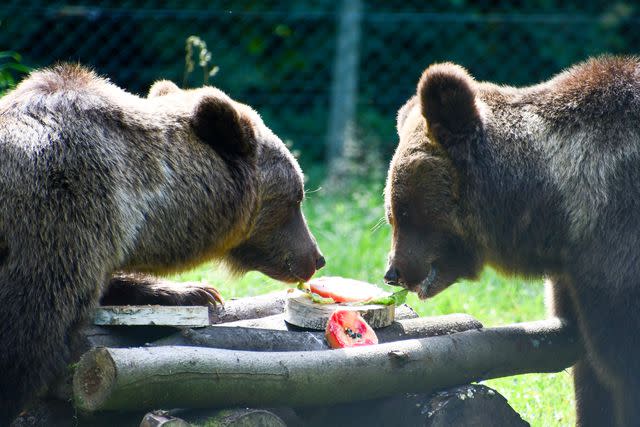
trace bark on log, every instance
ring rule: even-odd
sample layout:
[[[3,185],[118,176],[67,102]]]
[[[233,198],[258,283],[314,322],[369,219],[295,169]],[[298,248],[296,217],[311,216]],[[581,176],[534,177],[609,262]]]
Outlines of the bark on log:
[[[104,327],[93,325],[89,325],[81,329],[79,337],[74,344],[74,352],[81,351],[73,360],[77,361],[82,354],[94,347],[113,347],[117,348],[126,347],[139,347],[176,334],[180,329],[172,327],[161,326],[128,326]]]
[[[114,348],[143,346],[154,341],[154,345],[190,345],[188,339],[180,338],[181,333],[176,333],[176,328],[153,326],[110,326],[106,327],[93,325],[89,325],[82,329],[78,340],[74,345],[75,360],[91,348],[101,346]],[[230,309],[226,314],[218,310],[216,321],[225,321],[245,316],[249,318],[223,323],[220,327],[232,327],[267,329],[282,331],[293,330],[297,331],[301,329],[285,323],[282,311],[285,303],[276,301],[285,293],[275,293],[270,297],[263,296],[257,297],[249,297],[236,300],[237,304],[231,304]],[[462,329],[451,329],[448,333],[469,329],[474,321],[469,315],[459,314],[455,315],[437,316],[426,318],[420,318],[421,326],[406,324],[407,334],[414,336],[430,336],[439,334],[428,330],[436,331],[440,328],[444,330],[460,320]],[[216,348],[241,349],[252,350],[251,346],[243,347],[241,342],[251,342],[247,338],[243,338],[239,332],[237,336],[231,336],[230,343]],[[412,308],[407,305],[396,307],[396,320],[414,319],[419,317]],[[281,313],[260,318],[252,318],[267,313],[279,312]],[[426,329],[423,335],[418,328]],[[199,328],[201,332],[210,328]],[[476,328],[482,327],[478,322]],[[281,351],[289,351],[284,347]],[[245,303],[245,308],[239,307]],[[390,332],[396,330],[395,326]],[[402,335],[402,330],[397,332]],[[231,300],[228,304],[235,302]],[[250,331],[248,336],[252,336]],[[301,350],[305,348],[300,346]]]
[[[195,346],[234,350],[261,351],[303,351],[326,350],[330,349],[324,337],[324,332],[312,331],[296,331],[265,329],[217,325],[205,328],[191,329],[185,329],[169,337],[154,342],[150,346]],[[390,326],[376,330],[379,342],[383,343],[402,340],[449,334],[462,331],[481,328],[482,324],[472,317],[464,314],[453,314],[442,316],[426,317],[402,320],[394,322]]]
[[[211,324],[215,324],[233,322],[248,319],[256,319],[283,313],[287,291],[280,291],[252,297],[248,297],[226,301],[224,306],[218,305],[210,309],[209,315]]]
[[[556,319],[501,327],[461,332],[450,335],[329,351],[299,352],[274,352],[265,357],[264,353],[191,347],[160,347],[121,349],[97,348],[84,355],[79,363],[73,379],[74,397],[77,406],[86,411],[109,410],[128,410],[159,407],[211,407],[300,405],[327,404],[383,397],[405,392],[428,392],[478,380],[534,372],[555,372],[572,365],[582,352],[575,330]]]
[[[104,326],[143,326],[147,325],[160,326],[165,326],[202,327],[210,324],[209,315],[209,309],[205,306],[171,306],[149,305],[142,306],[138,305],[123,305],[121,306],[101,306],[96,309],[93,321],[95,325]]]
[[[223,410],[214,415],[203,420],[207,426],[224,427],[245,427],[249,426],[272,427],[286,427],[286,424],[275,414],[266,410],[251,409],[247,408],[245,409],[233,409]]]
[[[147,413],[140,424],[140,427],[186,427],[206,425],[206,426],[225,427],[246,427],[250,426],[271,427],[287,427],[287,424],[277,414],[270,410],[263,409],[243,408],[230,408],[232,409],[186,410],[178,410],[170,411],[158,410]]]
[[[421,412],[425,417],[423,425],[427,427],[448,427],[481,426],[522,427],[526,427],[530,424],[523,420],[517,412],[510,406],[505,398],[494,390],[482,385],[466,385],[436,393],[426,403]]]
[[[156,410],[158,411],[153,411],[146,414],[145,415],[140,423],[139,427],[191,427],[191,424],[180,418],[175,417],[171,415],[166,411],[160,410]]]
[[[483,385],[471,384],[440,391],[434,394],[422,394],[407,393],[380,399],[321,407],[297,408],[296,413],[305,427],[325,427],[330,418],[332,427],[350,427],[355,425],[371,427],[402,426],[445,427],[489,426],[512,427],[524,427],[529,425],[508,403],[506,399],[496,391]]]

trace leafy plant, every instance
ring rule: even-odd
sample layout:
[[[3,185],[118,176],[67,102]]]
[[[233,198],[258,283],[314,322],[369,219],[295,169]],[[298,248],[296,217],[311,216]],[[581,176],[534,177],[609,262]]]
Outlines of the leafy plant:
[[[208,49],[206,43],[199,36],[191,36],[187,38],[186,43],[185,70],[183,80],[183,87],[186,87],[188,83],[189,77],[196,67],[195,54],[195,50],[198,50],[197,65],[201,68],[203,75],[203,84],[208,84],[209,78],[214,76],[219,72],[219,67],[214,65],[210,67],[209,65],[212,58],[212,54]]]
[[[0,51],[0,96],[4,94],[9,89],[15,86],[17,80],[20,75],[30,72],[30,68],[21,63],[22,59],[20,54],[10,51]]]

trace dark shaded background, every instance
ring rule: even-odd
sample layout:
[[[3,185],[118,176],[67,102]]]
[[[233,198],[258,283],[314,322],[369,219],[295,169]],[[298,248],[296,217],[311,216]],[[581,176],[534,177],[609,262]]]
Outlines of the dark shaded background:
[[[56,1],[4,0],[0,5],[0,50],[19,51],[27,65],[37,67],[63,60],[79,61],[110,77],[116,84],[143,95],[154,80],[165,77],[182,84],[184,71],[185,41],[189,35],[197,35],[206,42],[220,71],[210,82],[237,99],[254,106],[273,130],[303,154],[303,163],[323,162],[340,3],[334,0],[229,0],[207,1],[202,0]],[[535,83],[586,57],[602,53],[634,53],[640,41],[640,6],[635,2],[528,0],[513,1],[425,0],[363,0],[358,74],[357,135],[362,143],[388,157],[396,144],[394,125],[396,111],[412,93],[421,71],[431,62],[449,60],[463,64],[478,79],[518,85]],[[202,85],[202,74],[193,73],[189,85]]]

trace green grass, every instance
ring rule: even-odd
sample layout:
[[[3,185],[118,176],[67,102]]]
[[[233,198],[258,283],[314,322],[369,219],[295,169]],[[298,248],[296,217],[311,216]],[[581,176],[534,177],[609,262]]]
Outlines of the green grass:
[[[382,186],[356,189],[348,196],[330,195],[321,190],[309,194],[304,206],[305,214],[327,260],[327,265],[318,275],[337,275],[360,279],[386,287],[382,282],[390,240],[390,230],[384,221]],[[462,282],[454,285],[433,299],[420,302],[414,295],[410,295],[407,302],[422,316],[462,312],[472,315],[487,326],[541,319],[545,317],[542,280],[530,281],[502,277],[491,269],[486,269],[477,282]],[[556,374],[533,374],[499,379],[484,382],[505,396],[516,411],[533,426],[569,426],[574,424],[574,407],[571,377],[569,370]],[[211,265],[206,265],[194,271],[176,276],[180,280],[204,280],[214,285],[228,298],[260,294],[283,289],[285,285],[257,273],[250,273],[239,279],[229,278],[221,269]]]

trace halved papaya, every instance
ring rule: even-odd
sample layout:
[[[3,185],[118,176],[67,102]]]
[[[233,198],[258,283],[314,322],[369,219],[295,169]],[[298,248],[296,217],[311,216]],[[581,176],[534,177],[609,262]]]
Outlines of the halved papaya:
[[[377,344],[378,340],[374,331],[366,322],[358,312],[354,310],[337,310],[330,317],[325,330],[325,336],[331,348],[335,349],[339,348],[360,346]]]

